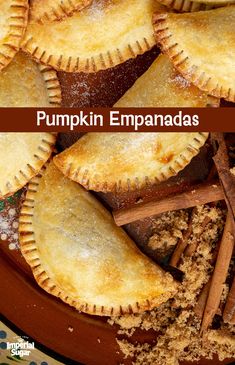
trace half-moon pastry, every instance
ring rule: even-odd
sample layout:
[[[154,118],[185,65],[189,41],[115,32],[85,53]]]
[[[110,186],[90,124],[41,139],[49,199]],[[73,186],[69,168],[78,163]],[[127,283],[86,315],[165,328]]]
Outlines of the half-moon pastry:
[[[110,192],[108,191],[117,192],[141,188],[167,179],[182,170],[199,151],[200,147],[204,144],[208,136],[208,133],[169,133],[89,133],[80,138],[76,143],[55,157],[54,161],[57,166],[65,175],[89,189],[97,191]]]
[[[12,62],[0,73],[0,107],[47,107],[51,106],[56,107],[60,105],[61,101],[61,88],[55,71],[44,65],[39,65],[26,54],[19,52],[14,58]]]
[[[29,180],[37,174],[50,156],[55,142],[55,136],[50,133],[0,133],[0,157],[1,161],[0,168],[0,197],[1,199],[12,194],[27,184]]]
[[[28,0],[0,0],[0,70],[7,66],[15,55],[18,50],[19,50],[20,44],[26,28],[28,15]]]
[[[69,180],[51,162],[41,176],[34,178],[30,184],[26,199],[21,211],[19,228],[20,234],[21,251],[26,260],[31,267],[36,280],[42,288],[83,312],[99,315],[119,315],[123,313],[135,313],[144,311],[159,305],[174,295],[177,286],[170,275],[165,273],[162,269],[141,253],[124,231],[116,226],[109,212],[88,192],[79,185]]]
[[[160,45],[164,53],[168,54],[176,68],[180,71],[186,79],[193,83],[198,87],[208,93],[219,98],[223,98],[233,102],[235,101],[235,41],[234,33],[235,15],[235,6],[229,6],[221,8],[199,12],[179,14],[167,13],[156,13],[153,19],[156,39]]]
[[[162,6],[158,4],[155,0],[112,0],[108,1],[100,0],[94,0],[92,5],[87,8],[68,17],[58,22],[39,24],[30,19],[22,45],[25,50],[31,54],[41,62],[51,66],[58,70],[63,70],[69,72],[95,72],[102,69],[113,67],[150,49],[155,43],[152,26],[152,15],[154,11],[159,10],[164,11]]]
[[[35,21],[43,22],[48,21],[60,20],[65,17],[70,16],[74,11],[82,9],[90,4],[92,0],[72,0],[74,1],[68,0],[30,0],[30,18]]]
[[[176,70],[173,66],[168,57],[164,55],[160,55],[153,63],[150,67],[119,100],[114,106],[117,107],[203,107],[211,105],[216,106],[220,105],[218,99],[211,97],[183,78]]]

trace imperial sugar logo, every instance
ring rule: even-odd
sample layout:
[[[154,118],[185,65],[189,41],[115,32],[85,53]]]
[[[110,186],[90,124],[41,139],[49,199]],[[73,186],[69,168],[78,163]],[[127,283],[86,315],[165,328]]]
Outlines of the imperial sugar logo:
[[[10,351],[10,355],[14,357],[15,356],[23,357],[27,356],[26,357],[30,356],[31,352],[35,349],[35,345],[34,342],[30,342],[27,340],[26,342],[25,338],[21,337],[15,337],[15,339],[11,342],[7,342],[6,345],[6,349]]]

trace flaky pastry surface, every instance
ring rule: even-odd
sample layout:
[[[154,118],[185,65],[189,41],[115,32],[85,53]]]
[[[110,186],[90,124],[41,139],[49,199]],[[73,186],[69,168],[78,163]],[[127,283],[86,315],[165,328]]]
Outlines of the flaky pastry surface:
[[[126,191],[143,187],[165,180],[174,175],[184,168],[199,151],[201,146],[205,143],[209,133],[119,133],[89,133],[84,136],[73,145],[55,157],[54,162],[63,173],[74,181],[78,182],[88,189],[107,192]]]
[[[193,83],[201,89],[214,96],[219,98],[223,98],[233,102],[235,101],[235,86],[234,82],[235,76],[235,69],[234,65],[235,53],[235,40],[233,26],[235,22],[235,5],[225,7],[206,11],[191,13],[180,14],[166,13],[156,13],[153,19],[156,39],[162,48],[162,51],[168,55],[175,66],[186,79]]]
[[[0,157],[1,161],[0,168],[0,198],[3,198],[12,194],[27,184],[29,180],[37,174],[48,159],[50,157],[55,140],[55,136],[49,133],[5,133],[0,133]]]
[[[109,1],[101,0],[94,0],[92,4],[88,8],[74,14],[58,22],[41,24],[31,21],[28,27],[22,44],[24,49],[40,61],[57,69],[69,72],[95,72],[101,69],[107,69],[145,52],[151,48],[155,43],[152,26],[152,13],[163,8],[154,0],[113,0]]]
[[[88,192],[79,185],[66,178],[51,161],[41,177],[34,178],[29,187],[25,202],[21,210],[19,230],[20,234],[21,250],[25,258],[31,267],[38,284],[50,293],[60,298],[67,303],[86,313],[101,315],[119,315],[123,313],[141,312],[158,305],[173,295],[177,286],[170,275],[165,273],[162,269],[141,253],[124,231],[116,226],[109,212]]]
[[[19,49],[21,41],[25,31],[28,20],[28,0],[0,0],[0,71],[9,64]]]
[[[91,0],[30,0],[30,17],[31,21],[48,22],[57,20],[61,20],[61,19],[71,15],[74,11],[80,10],[87,6],[91,3]]]
[[[19,52],[12,61],[0,74],[0,107],[48,107],[52,106],[55,107],[60,106],[61,100],[61,91],[59,81],[56,72],[49,67],[38,64],[26,54]]]
[[[173,66],[172,63],[166,55],[160,55],[143,75],[139,77],[132,87],[122,96],[114,106],[117,107],[195,107],[218,106],[219,104],[217,99],[209,96],[191,83],[184,79]]]

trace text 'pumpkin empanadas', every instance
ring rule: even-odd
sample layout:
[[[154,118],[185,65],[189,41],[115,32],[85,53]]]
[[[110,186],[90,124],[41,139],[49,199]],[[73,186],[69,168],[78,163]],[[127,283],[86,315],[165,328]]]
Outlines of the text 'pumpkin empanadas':
[[[60,106],[61,100],[61,89],[56,72],[49,67],[44,65],[39,65],[26,54],[19,52],[5,69],[0,72],[0,107],[47,107],[51,106],[55,107]]]
[[[55,140],[55,136],[49,133],[28,133],[0,133],[0,157],[1,161],[0,168],[0,197],[1,199],[12,194],[27,184],[29,180],[37,174],[48,159],[50,157]]]
[[[141,188],[167,179],[182,170],[199,151],[200,147],[204,144],[208,136],[208,133],[88,133],[82,137],[73,145],[55,157],[54,162],[63,173],[74,181],[78,182],[88,189],[106,192],[118,192]]]
[[[164,53],[168,54],[175,66],[183,75],[188,80],[204,91],[216,97],[223,98],[233,102],[235,101],[235,39],[234,35],[235,13],[235,6],[229,6],[207,11],[183,14],[163,13],[156,13],[153,19],[156,39],[159,43]]]
[[[119,100],[114,106],[117,107],[196,107],[219,106],[219,102],[217,98],[211,97],[183,78],[175,69],[167,56],[163,55],[160,55],[149,68]]]
[[[15,55],[18,50],[19,50],[20,44],[26,28],[28,17],[28,0],[0,0],[0,70],[7,66]]]
[[[108,1],[102,0],[94,0],[92,5],[85,9],[72,15],[58,22],[39,24],[31,20],[27,29],[22,45],[25,51],[29,52],[36,58],[43,63],[51,66],[58,70],[63,70],[69,72],[95,72],[102,69],[107,69],[145,52],[152,47],[155,43],[152,26],[152,15],[154,11],[164,8],[154,0],[112,0]]]
[[[125,313],[135,313],[150,309],[169,299],[175,292],[177,286],[172,277],[141,253],[124,231],[116,226],[109,212],[88,192],[79,185],[69,180],[51,162],[41,176],[34,178],[30,184],[26,199],[21,211],[19,229],[22,254],[31,267],[36,280],[42,288],[83,312],[99,315],[119,315]]]
[[[36,21],[42,22],[60,20],[65,17],[70,16],[74,12],[82,9],[90,4],[92,0],[72,0],[74,1],[68,0],[30,0],[30,16],[31,20]]]

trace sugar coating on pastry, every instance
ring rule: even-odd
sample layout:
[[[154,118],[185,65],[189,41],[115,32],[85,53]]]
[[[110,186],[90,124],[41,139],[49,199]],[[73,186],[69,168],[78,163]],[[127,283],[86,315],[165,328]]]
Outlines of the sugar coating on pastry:
[[[160,10],[164,10],[163,6],[159,4],[154,0],[113,0],[109,1],[101,0],[94,0],[92,4],[84,10],[75,12],[71,17],[68,17],[58,22],[39,24],[31,20],[27,29],[22,45],[25,51],[29,52],[40,61],[57,69],[69,72],[95,72],[99,70],[109,68],[124,62],[129,58],[133,58],[152,48],[155,42],[152,25],[152,15],[154,11]]]
[[[117,107],[195,107],[218,106],[219,104],[218,99],[209,96],[184,78],[174,67],[172,63],[166,55],[160,55],[143,75],[139,77],[132,87],[122,96],[114,106]]]
[[[60,106],[61,100],[61,90],[58,78],[56,72],[49,67],[36,63],[32,58],[22,52],[19,52],[12,61],[0,74],[0,107],[49,107],[51,106],[56,107]]]
[[[82,187],[66,178],[51,162],[42,175],[34,178],[29,187],[25,202],[22,208],[19,223],[21,250],[26,260],[31,267],[36,280],[42,288],[83,312],[99,315],[119,315],[123,313],[139,313],[159,305],[171,297],[177,291],[177,285],[171,276],[165,272],[142,253],[122,229],[116,226],[110,213],[88,192]]]
[[[234,65],[235,53],[235,40],[233,28],[235,21],[235,5],[224,7],[211,10],[192,13],[179,14],[167,13],[155,13],[153,20],[156,40],[161,47],[162,51],[168,55],[175,66],[184,77],[202,90],[218,98],[224,98],[229,101],[235,102],[235,69]]]
[[[19,49],[21,41],[25,31],[28,20],[28,0],[0,0],[0,71],[9,64]]]
[[[31,21],[48,22],[57,20],[57,21],[69,16],[74,12],[82,9],[90,4],[92,0],[72,0],[74,1],[68,0],[30,0],[30,17]]]
[[[55,136],[50,133],[6,133],[0,133],[0,157],[1,161],[0,168],[0,197],[1,199],[14,193],[28,183],[30,179],[36,175],[50,156],[55,142]]]
[[[81,138],[73,145],[58,155],[54,157],[54,162],[63,173],[74,181],[78,182],[88,189],[106,192],[110,191],[114,192],[142,188],[167,179],[176,174],[186,166],[194,156],[198,154],[201,146],[205,143],[209,133],[171,133],[166,132],[162,133],[88,133]]]

